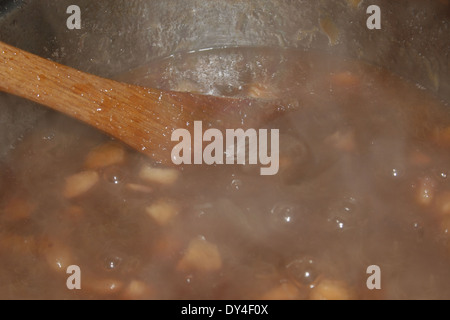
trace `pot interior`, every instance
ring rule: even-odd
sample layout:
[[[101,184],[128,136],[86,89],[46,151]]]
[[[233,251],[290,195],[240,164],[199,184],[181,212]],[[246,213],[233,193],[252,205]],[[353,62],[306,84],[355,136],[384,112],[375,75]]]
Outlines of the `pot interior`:
[[[82,13],[82,29],[70,30],[66,27],[68,0],[52,1],[0,1],[0,40],[83,71],[150,87],[242,98],[281,99],[284,104],[279,115],[261,124],[261,129],[280,130],[279,170],[274,176],[262,177],[258,166],[183,166],[180,170],[163,167],[90,128],[18,98],[0,93],[0,188],[7,191],[0,196],[0,252],[9,258],[0,262],[0,297],[92,298],[219,299],[389,298],[450,298],[450,288],[443,279],[448,279],[448,208],[450,187],[446,178],[450,169],[448,104],[450,100],[450,6],[448,0],[394,2],[385,0],[373,1],[382,9],[382,30],[369,30],[366,26],[368,1],[204,1],[200,0],[146,1],[77,1]],[[83,270],[83,288],[78,296],[65,287],[65,268],[75,264]],[[378,265],[386,277],[384,291],[367,290],[367,266]]]

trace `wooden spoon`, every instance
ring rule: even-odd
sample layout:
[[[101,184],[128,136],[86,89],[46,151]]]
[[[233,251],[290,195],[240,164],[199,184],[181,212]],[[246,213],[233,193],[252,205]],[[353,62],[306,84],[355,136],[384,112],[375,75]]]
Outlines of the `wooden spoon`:
[[[252,99],[237,99],[178,92],[172,92],[136,86],[94,76],[45,59],[0,42],[0,90],[12,94],[31,100],[80,120],[124,142],[133,148],[148,155],[160,163],[170,164],[171,149],[175,143],[171,141],[171,132],[181,127],[192,131],[193,122],[197,120],[207,122],[209,126],[220,129],[227,128],[233,129],[254,126],[281,109],[272,101],[263,101]]]

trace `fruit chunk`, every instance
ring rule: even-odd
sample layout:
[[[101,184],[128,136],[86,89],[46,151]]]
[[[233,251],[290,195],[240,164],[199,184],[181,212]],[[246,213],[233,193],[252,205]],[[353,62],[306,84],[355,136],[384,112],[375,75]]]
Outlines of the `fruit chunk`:
[[[178,213],[179,209],[176,205],[166,200],[159,200],[159,201],[146,208],[146,213],[150,216],[161,226],[165,226],[169,224]]]
[[[340,36],[340,31],[336,25],[330,18],[326,17],[319,20],[319,24],[323,32],[328,36],[329,40],[329,44],[332,46],[338,44]]]
[[[342,72],[335,74],[331,75],[331,81],[334,86],[347,89],[355,87],[359,85],[361,81],[359,77],[352,73],[348,71],[344,72]]]
[[[63,194],[65,198],[70,199],[78,197],[87,192],[97,184],[99,180],[99,176],[97,172],[93,171],[84,171],[71,176],[67,178],[64,189]]]
[[[277,95],[275,94],[274,89],[262,83],[253,83],[248,86],[247,91],[247,95],[250,97],[260,99],[276,99]]]
[[[128,285],[124,290],[124,291],[121,298],[127,300],[147,300],[152,298],[152,292],[149,286],[142,282],[141,281],[133,280]]]
[[[431,205],[434,198],[435,188],[435,183],[432,178],[428,177],[425,177],[420,179],[418,185],[417,184],[416,197],[416,201],[419,205],[426,206]]]
[[[180,251],[182,254],[185,247],[185,242],[183,239],[179,239],[180,235],[178,231],[173,230],[173,232],[166,232],[158,239],[154,242],[151,249],[152,255],[156,261],[160,261],[162,263],[167,263],[171,265],[176,265],[180,258]]]
[[[32,236],[23,237],[19,235],[13,234],[0,234],[0,252],[4,251],[9,253],[27,255],[36,254],[39,250],[40,245],[39,241],[36,237]]]
[[[222,259],[218,249],[216,245],[212,244],[207,241],[203,239],[195,239],[190,242],[185,254],[178,264],[178,269],[181,270],[214,271],[220,270],[222,266]]]
[[[158,183],[164,185],[170,185],[174,184],[177,180],[179,176],[179,171],[174,169],[156,168],[149,165],[145,165],[141,170],[139,174],[140,178],[148,182]]]
[[[30,217],[33,212],[36,208],[36,205],[31,203],[27,200],[14,197],[7,204],[3,211],[2,215],[6,220],[11,221],[17,221],[26,219]]]
[[[416,150],[411,155],[409,159],[411,164],[422,167],[431,164],[432,160],[428,155],[420,151]]]
[[[437,196],[436,201],[436,206],[439,214],[440,214],[443,216],[450,216],[450,193],[449,191],[445,191]]]
[[[445,148],[450,147],[450,127],[445,127],[447,128],[436,128],[433,133],[432,140],[439,146]]]
[[[81,221],[85,214],[83,208],[82,208],[78,206],[71,206],[64,211],[64,216],[68,218],[72,221],[74,222],[78,222]]]
[[[310,297],[311,300],[351,300],[352,296],[350,292],[344,282],[338,281],[329,280],[325,279],[326,280],[322,280],[314,289],[313,287]]]
[[[352,152],[356,150],[356,145],[355,136],[353,131],[337,131],[326,139],[326,142],[333,146],[336,150],[347,152]]]
[[[299,299],[299,297],[300,293],[298,288],[294,285],[290,283],[283,283],[277,287],[274,288],[265,294],[263,295],[262,300],[294,300]]]
[[[70,265],[74,264],[74,259],[70,248],[60,242],[56,240],[45,240],[43,247],[43,253],[47,262],[49,266],[53,271],[65,273],[67,269]]]
[[[125,151],[122,146],[114,142],[110,142],[98,147],[90,152],[86,159],[85,164],[85,169],[97,169],[107,167],[112,165],[121,164],[125,161]]]
[[[127,189],[131,191],[142,193],[152,193],[153,191],[153,189],[151,187],[139,184],[129,183],[126,186]]]

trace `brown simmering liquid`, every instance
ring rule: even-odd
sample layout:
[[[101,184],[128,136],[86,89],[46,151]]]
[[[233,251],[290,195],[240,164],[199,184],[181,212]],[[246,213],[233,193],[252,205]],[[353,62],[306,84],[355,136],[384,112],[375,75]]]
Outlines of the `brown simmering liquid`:
[[[59,115],[51,115],[19,142],[0,172],[0,298],[47,299],[336,299],[450,299],[450,120],[449,109],[423,89],[383,70],[357,61],[344,61],[312,53],[266,48],[240,48],[213,50],[172,56],[125,75],[122,79],[146,86],[238,97],[249,96],[264,99],[280,99],[291,107],[278,117],[261,124],[261,128],[280,129],[280,172],[274,176],[260,176],[258,166],[224,165],[186,165],[176,169],[157,167],[153,161],[76,122]],[[374,264],[381,270],[381,290],[369,290],[367,268]],[[68,281],[73,284],[80,280],[82,290],[68,290],[66,269],[74,264],[81,269],[81,278]]]

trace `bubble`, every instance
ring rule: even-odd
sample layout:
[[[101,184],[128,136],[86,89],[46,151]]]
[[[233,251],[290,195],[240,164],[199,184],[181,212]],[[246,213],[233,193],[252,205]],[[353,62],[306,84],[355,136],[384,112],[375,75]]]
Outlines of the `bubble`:
[[[328,220],[334,230],[340,231],[344,231],[354,227],[357,225],[359,217],[359,209],[358,201],[353,197],[348,197],[334,203],[329,207]]]
[[[193,207],[193,211],[196,217],[199,218],[203,217],[208,215],[214,207],[213,203],[209,202],[207,202],[195,206]]]
[[[401,171],[399,169],[393,168],[391,173],[392,177],[396,178],[401,176]]]
[[[278,203],[274,205],[270,211],[271,216],[273,221],[278,224],[285,225],[290,225],[296,221],[296,217],[298,209],[295,205],[288,203]]]
[[[438,168],[433,172],[435,177],[440,180],[443,181],[447,181],[447,180],[450,175],[450,173],[448,169],[444,168],[440,167],[442,168]]]
[[[51,132],[46,132],[42,135],[42,139],[45,141],[52,141],[54,140],[56,136],[55,132],[49,131]]]
[[[291,278],[294,283],[301,287],[306,286],[310,288],[313,288],[316,281],[320,273],[317,271],[317,267],[313,259],[309,258],[302,258],[294,260],[286,265],[286,269],[289,277]]]
[[[109,182],[115,185],[118,185],[122,183],[125,179],[125,174],[123,170],[121,168],[117,167],[109,167],[111,168],[107,168],[104,173],[104,179]]]
[[[103,265],[103,269],[107,271],[115,271],[121,266],[123,262],[123,258],[117,255],[111,255],[103,258],[102,265]]]
[[[346,226],[347,228],[348,223],[343,218],[339,217],[335,217],[335,218],[329,220],[336,225],[334,226],[339,230],[344,230]]]
[[[442,237],[443,239],[446,243],[446,245],[450,245],[450,238],[449,240],[450,234],[450,217],[446,217],[441,223],[441,227]]]
[[[420,221],[412,221],[414,222],[410,223],[410,230],[412,231],[416,238],[416,240],[420,241],[423,240],[423,239],[425,235],[425,228],[424,224]]]
[[[406,176],[408,169],[407,162],[404,155],[404,142],[393,139],[383,139],[385,138],[371,141],[371,161],[373,161],[375,170],[373,171],[378,179],[390,179],[393,181],[401,181]]]
[[[216,90],[221,94],[219,95],[228,96],[235,96],[240,95],[238,94],[242,92],[242,86],[237,85],[237,86],[229,84],[225,85],[218,85],[216,86]]]
[[[238,179],[233,179],[231,182],[230,186],[231,190],[240,191],[242,189],[243,185],[243,184],[242,180]]]
[[[394,180],[395,181],[401,181],[406,175],[406,169],[401,166],[395,166],[397,167],[392,167],[388,169],[385,172],[385,176]]]
[[[189,274],[185,276],[184,281],[185,279],[185,284],[187,285],[191,285],[193,284],[195,279],[194,276],[195,275]]]

